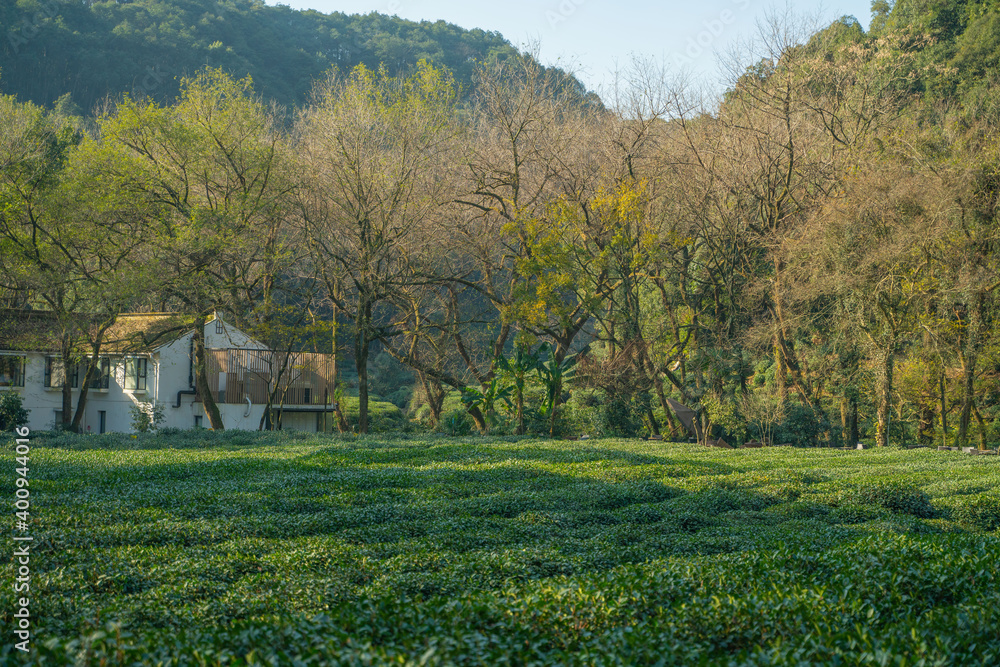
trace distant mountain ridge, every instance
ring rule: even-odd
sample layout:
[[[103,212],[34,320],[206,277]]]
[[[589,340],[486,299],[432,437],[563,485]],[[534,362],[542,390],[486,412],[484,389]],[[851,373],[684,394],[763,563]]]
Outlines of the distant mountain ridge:
[[[393,72],[405,71],[423,57],[451,69],[463,90],[470,90],[476,61],[506,57],[518,51],[497,32],[464,29],[443,21],[418,23],[375,13],[360,15],[295,10],[283,5],[268,6],[261,0],[122,0],[114,1],[22,0],[0,3],[0,92],[48,106],[66,93],[87,113],[103,99],[127,93],[148,96],[164,103],[178,94],[178,78],[195,72],[206,65],[220,67],[239,77],[251,74],[258,94],[290,107],[305,104],[313,81],[334,65],[348,71],[361,62],[374,69],[383,63]],[[565,81],[586,96],[584,85],[567,74]]]

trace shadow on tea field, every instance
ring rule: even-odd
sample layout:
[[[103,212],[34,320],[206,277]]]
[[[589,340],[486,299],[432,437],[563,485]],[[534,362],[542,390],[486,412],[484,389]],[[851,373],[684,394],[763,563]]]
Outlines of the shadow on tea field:
[[[786,449],[725,452],[681,444],[618,440],[586,443],[529,439],[362,438],[271,434],[198,434],[198,447],[191,436],[129,439],[40,437],[32,448],[33,605],[48,660],[132,664],[150,660],[180,665],[196,650],[206,664],[364,663],[489,664],[602,664],[655,662],[654,653],[676,664],[858,663],[873,651],[925,656],[929,661],[992,660],[999,640],[977,626],[994,619],[1000,600],[992,565],[1000,507],[997,468],[926,452],[840,453]],[[0,616],[7,622],[14,607],[10,589],[0,592]],[[10,480],[0,480],[3,493],[14,493]],[[3,660],[17,662],[9,644]]]

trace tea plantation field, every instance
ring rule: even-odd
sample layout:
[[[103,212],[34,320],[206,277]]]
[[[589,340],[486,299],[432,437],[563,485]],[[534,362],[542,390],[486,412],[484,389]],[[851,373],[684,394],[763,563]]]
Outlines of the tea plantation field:
[[[975,457],[927,449],[848,452],[815,449],[711,450],[687,444],[616,440],[581,442],[424,436],[363,438],[205,431],[157,436],[43,436],[32,439],[30,481],[34,536],[30,599],[36,633],[28,656],[13,648],[14,564],[5,557],[0,609],[4,631],[2,664],[165,665],[447,665],[981,665],[1000,664],[1000,457]],[[2,497],[15,498],[13,441],[6,441]]]

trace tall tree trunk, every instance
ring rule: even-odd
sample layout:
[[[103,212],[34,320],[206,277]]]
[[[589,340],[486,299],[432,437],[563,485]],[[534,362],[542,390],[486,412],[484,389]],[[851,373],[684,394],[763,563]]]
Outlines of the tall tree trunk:
[[[773,345],[775,364],[775,382],[779,397],[782,402],[786,401],[788,397],[787,365],[779,341],[777,333],[774,337]]]
[[[338,309],[335,302],[332,306],[331,329],[331,336],[332,340],[331,349],[331,371],[329,385],[333,394],[333,410],[337,426],[339,432],[343,433],[348,430],[340,404],[340,398],[337,393],[338,385],[338,319],[337,321]]]
[[[775,369],[775,381],[780,400],[784,403],[788,397],[788,362],[784,337],[785,332],[781,288],[781,276],[782,266],[780,260],[775,256],[774,263],[774,275],[772,296],[773,300],[773,315],[778,328],[775,334],[773,343],[776,368]]]
[[[443,402],[447,394],[440,382],[432,382],[431,385],[433,395],[429,402],[430,404],[432,414],[435,424],[440,423],[443,407]]]
[[[423,389],[425,397],[431,413],[432,426],[436,426],[440,423],[443,401],[445,393],[441,385],[440,381],[430,379],[425,372],[418,371],[417,375]]]
[[[100,367],[100,355],[101,343],[99,339],[96,344],[92,346],[92,355],[88,364],[87,369],[81,382],[80,392],[75,413],[73,419],[72,428],[74,432],[80,432],[82,427],[82,422],[88,400],[90,385],[95,380]]]
[[[982,294],[977,294],[970,309],[967,338],[965,349],[960,352],[960,357],[963,371],[962,406],[959,422],[958,436],[959,446],[967,446],[968,438],[968,431],[971,419],[974,402],[974,384],[981,340],[980,327],[984,313],[985,299]]]
[[[195,358],[195,383],[206,415],[213,430],[225,430],[222,417],[209,385],[208,379],[207,358],[204,332],[207,314],[200,314],[195,317],[193,338]]]
[[[663,386],[663,382],[659,374],[648,353],[648,349],[643,348],[643,366],[646,372],[651,379],[655,391],[660,404],[664,411],[668,428],[670,429],[671,437],[676,436],[676,428],[671,415],[672,411],[667,402]],[[660,435],[658,424],[655,435]]]
[[[920,443],[928,444],[933,441],[934,413],[932,404],[924,403],[920,405],[918,428],[918,435]]]
[[[972,410],[977,422],[979,429],[979,449],[984,450],[987,448],[986,443],[986,426],[983,418],[975,403],[973,403]]]
[[[66,430],[73,431],[72,370],[73,365],[72,350],[68,340],[64,342],[61,357],[61,361],[63,368],[63,382],[61,394],[61,400],[62,420],[61,427]]]
[[[858,420],[858,403],[856,397],[852,396],[850,400],[849,434],[851,446],[855,445],[859,441]]]
[[[355,335],[355,357],[359,388],[359,412],[358,433],[368,434],[369,418],[368,410],[369,404],[368,371],[368,361],[370,346],[371,305],[368,301],[364,301],[359,311],[360,316],[356,322],[357,328]]]
[[[467,412],[473,419],[477,428],[481,433],[485,433],[487,429],[487,424],[484,415],[477,406],[471,406],[467,408]]]
[[[947,433],[948,431],[947,416],[946,387],[944,366],[942,363],[942,369],[939,378],[940,410],[940,417],[942,432],[942,446],[947,446]]]
[[[957,438],[958,446],[965,447],[968,443],[968,433],[974,401],[974,389],[975,369],[977,361],[976,355],[973,353],[968,355],[960,354],[963,374],[962,395],[962,405],[959,420]]]
[[[370,342],[364,334],[359,334],[355,345],[356,365],[358,376],[359,400],[359,412],[358,433],[368,433],[368,417],[369,399],[368,376],[368,359],[370,346]]]
[[[651,435],[660,436],[660,428],[653,411],[651,401],[646,401],[645,409],[651,432]]]
[[[654,384],[660,404],[664,411],[667,426],[669,429],[671,438],[677,437],[679,433],[678,426],[673,418],[672,410],[667,402],[662,380],[658,376],[654,375]]]
[[[289,362],[289,356],[280,357],[278,352],[274,351],[269,355],[268,376],[272,385],[268,390],[265,407],[259,425],[258,430],[274,431],[280,428],[279,421],[275,407],[281,387],[281,381]],[[275,366],[279,363],[280,359],[280,367],[276,370]]]
[[[888,445],[888,433],[891,417],[891,397],[893,384],[894,362],[894,345],[890,344],[882,353],[877,412],[876,443],[880,448]]]

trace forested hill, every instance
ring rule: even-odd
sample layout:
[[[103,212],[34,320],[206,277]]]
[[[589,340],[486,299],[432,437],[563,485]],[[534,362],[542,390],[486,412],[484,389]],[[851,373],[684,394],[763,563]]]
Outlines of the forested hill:
[[[20,100],[49,105],[66,93],[86,112],[106,96],[129,92],[168,102],[177,94],[179,76],[191,75],[206,64],[219,67],[236,76],[252,75],[258,93],[289,107],[305,102],[314,79],[334,65],[347,70],[362,62],[375,69],[383,62],[393,74],[407,69],[423,57],[451,69],[463,89],[468,91],[476,61],[511,55],[516,49],[497,32],[466,30],[443,21],[417,23],[374,13],[366,15],[327,14],[266,5],[260,0],[121,0],[115,1],[64,0],[8,0],[0,4],[0,92],[17,95]],[[586,94],[579,82],[568,77],[566,81]]]
[[[923,101],[935,104],[947,101],[972,102],[1000,78],[1000,0],[873,0],[870,31],[866,36],[861,26],[853,17],[845,17],[814,37],[812,42],[817,45],[830,42],[825,38],[835,32],[835,41],[848,41],[881,49],[880,39],[894,35],[896,48],[908,50],[912,55],[909,67],[915,93],[919,93]]]

